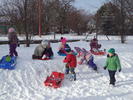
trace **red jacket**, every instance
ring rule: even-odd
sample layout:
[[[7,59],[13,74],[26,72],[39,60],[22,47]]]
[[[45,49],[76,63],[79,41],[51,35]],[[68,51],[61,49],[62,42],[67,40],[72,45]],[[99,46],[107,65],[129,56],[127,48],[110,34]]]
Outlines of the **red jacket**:
[[[68,63],[69,65],[69,67],[73,67],[73,68],[77,66],[77,61],[76,56],[72,54],[68,54],[63,61],[64,63]]]

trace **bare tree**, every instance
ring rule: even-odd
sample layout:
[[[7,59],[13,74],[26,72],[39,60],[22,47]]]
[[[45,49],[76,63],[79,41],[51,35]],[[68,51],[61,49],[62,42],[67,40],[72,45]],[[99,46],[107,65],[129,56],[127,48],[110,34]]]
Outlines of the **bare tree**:
[[[15,27],[20,34],[24,34],[25,32],[27,43],[29,43],[30,38],[33,33],[40,33],[38,34],[44,33],[49,34],[49,32],[56,32],[65,33],[66,31],[70,32],[68,31],[72,30],[80,34],[83,32],[85,32],[87,30],[86,26],[88,22],[88,15],[82,11],[76,9],[72,4],[75,0],[6,0],[2,3],[5,5],[1,5],[0,15],[6,16],[10,21],[8,22],[10,26],[15,26]],[[72,18],[73,20],[69,19]],[[74,22],[75,24],[75,25],[73,24]],[[27,45],[28,47],[28,44]]]
[[[118,6],[121,11],[121,19],[120,17],[121,21],[121,26],[120,24],[121,28],[121,33],[120,31],[121,35],[121,42],[124,43],[125,41],[125,35],[128,33],[130,33],[130,31],[127,31],[130,29],[127,27],[132,27],[133,26],[132,22],[133,24],[133,16],[132,18],[133,14],[132,11],[133,13],[133,0],[112,0],[112,3]]]
[[[71,12],[69,14],[67,19],[68,25],[74,32],[78,33],[78,35],[82,35],[80,34],[84,33],[88,31],[88,23],[90,18],[89,17],[83,10],[78,10],[75,9],[71,10]]]

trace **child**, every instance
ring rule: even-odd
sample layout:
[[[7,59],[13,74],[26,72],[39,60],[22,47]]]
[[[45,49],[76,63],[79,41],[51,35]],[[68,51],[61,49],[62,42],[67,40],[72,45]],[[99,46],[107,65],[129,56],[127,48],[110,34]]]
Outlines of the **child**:
[[[38,45],[35,49],[34,53],[32,57],[33,59],[37,59],[48,58],[52,58],[53,57],[53,53],[52,49],[50,45],[50,42],[45,40],[44,39],[41,43],[41,44]]]
[[[99,51],[100,47],[101,49],[101,44],[98,44],[98,42],[97,38],[93,37],[95,38],[91,40],[90,45],[91,50],[89,51]]]
[[[107,68],[109,73],[110,79],[110,84],[114,86],[115,86],[116,79],[115,78],[115,74],[118,68],[119,72],[121,72],[121,66],[120,61],[118,56],[115,52],[115,50],[116,49],[112,48],[108,50],[108,52],[105,68],[104,66],[105,71]]]
[[[67,40],[66,38],[62,37],[61,36],[60,40],[62,44],[66,44]]]
[[[53,57],[53,52],[49,41],[48,44],[42,55],[43,55],[43,58],[48,58],[52,59]]]
[[[79,57],[81,57],[79,62],[77,63],[79,64],[83,64],[84,60],[86,64],[94,70],[97,71],[97,66],[94,62],[94,57],[89,51],[88,53],[85,49],[83,50],[82,51],[81,56]]]
[[[8,32],[9,34],[8,33],[9,46],[10,51],[9,49],[10,52],[10,56],[12,57],[13,56],[18,56],[18,54],[16,50],[16,49],[18,45],[18,41],[19,41],[14,28],[9,28]]]
[[[66,52],[65,49],[69,49],[70,48],[71,50],[70,46],[65,42],[67,42],[66,38],[61,37],[61,45],[60,45],[58,54],[60,55],[65,54],[66,56]]]
[[[76,76],[75,69],[77,65],[77,61],[76,57],[72,52],[70,48],[66,50],[67,54],[67,55],[63,61],[65,63],[66,63],[65,69],[66,67],[65,72],[67,74],[69,74],[69,70],[71,72],[74,82],[76,80]]]

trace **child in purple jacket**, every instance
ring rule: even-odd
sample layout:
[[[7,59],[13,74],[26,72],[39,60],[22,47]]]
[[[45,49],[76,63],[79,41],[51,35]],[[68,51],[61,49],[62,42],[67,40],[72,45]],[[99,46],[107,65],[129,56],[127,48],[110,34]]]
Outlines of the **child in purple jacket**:
[[[8,33],[9,47],[10,54],[9,52],[10,56],[18,56],[18,54],[16,50],[16,49],[18,45],[18,38],[14,28],[9,28]]]

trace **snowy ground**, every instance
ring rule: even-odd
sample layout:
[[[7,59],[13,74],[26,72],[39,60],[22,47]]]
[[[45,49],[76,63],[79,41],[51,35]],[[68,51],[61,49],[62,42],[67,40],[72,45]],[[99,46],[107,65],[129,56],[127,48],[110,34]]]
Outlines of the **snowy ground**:
[[[53,43],[52,45],[55,56],[53,60],[49,61],[36,61],[31,59],[31,56],[33,52],[36,45],[31,45],[31,47],[27,48],[22,45],[16,50],[19,52],[19,56],[17,60],[17,64],[16,69],[12,71],[0,69],[0,100],[132,100],[133,98],[133,55],[132,51],[133,49],[133,45],[132,47],[133,42],[132,40],[128,40],[126,44],[120,44],[120,42],[116,40],[113,41],[101,40],[100,43],[102,43],[103,48],[110,49],[108,48],[114,47],[116,50],[120,58],[122,65],[122,72],[120,73],[117,72],[116,77],[117,80],[116,87],[109,87],[108,82],[109,84],[109,79],[107,71],[104,71],[102,67],[103,67],[105,62],[106,56],[95,56],[95,61],[99,68],[100,73],[96,73],[94,72],[85,65],[77,66],[76,72],[77,74],[77,81],[73,82],[71,82],[66,79],[63,82],[63,84],[61,88],[57,89],[49,88],[50,87],[45,87],[43,83],[47,76],[48,75],[50,75],[52,71],[55,71],[64,72],[64,64],[62,63],[63,57],[58,56],[56,52],[57,52],[58,48],[57,48],[59,44],[57,43]],[[81,41],[79,42],[69,43],[72,48],[76,46],[84,47],[85,48],[89,50],[89,43]],[[0,58],[4,55],[8,54],[8,45],[1,45],[0,48]]]
[[[77,39],[80,40],[84,40],[86,37],[86,35],[80,35],[70,34],[66,34],[60,35],[62,34],[57,34],[55,38],[57,40],[59,40],[62,36],[67,38],[69,40],[73,40]],[[33,37],[32,35],[31,40],[42,40],[44,39],[47,40],[45,39],[49,40],[53,40],[54,39],[54,35],[43,35],[40,37],[37,35],[34,36]],[[120,40],[120,37],[118,36],[108,36],[110,40]],[[8,40],[7,36],[4,36],[0,35],[0,41],[7,41]],[[106,36],[104,35],[99,35],[98,38],[98,40],[107,40]],[[88,40],[94,39],[92,38],[97,34],[94,33],[92,34],[91,34],[87,37],[87,41]],[[25,36],[19,36],[19,40],[26,40]],[[133,36],[127,36],[126,39],[131,40],[133,40]]]

